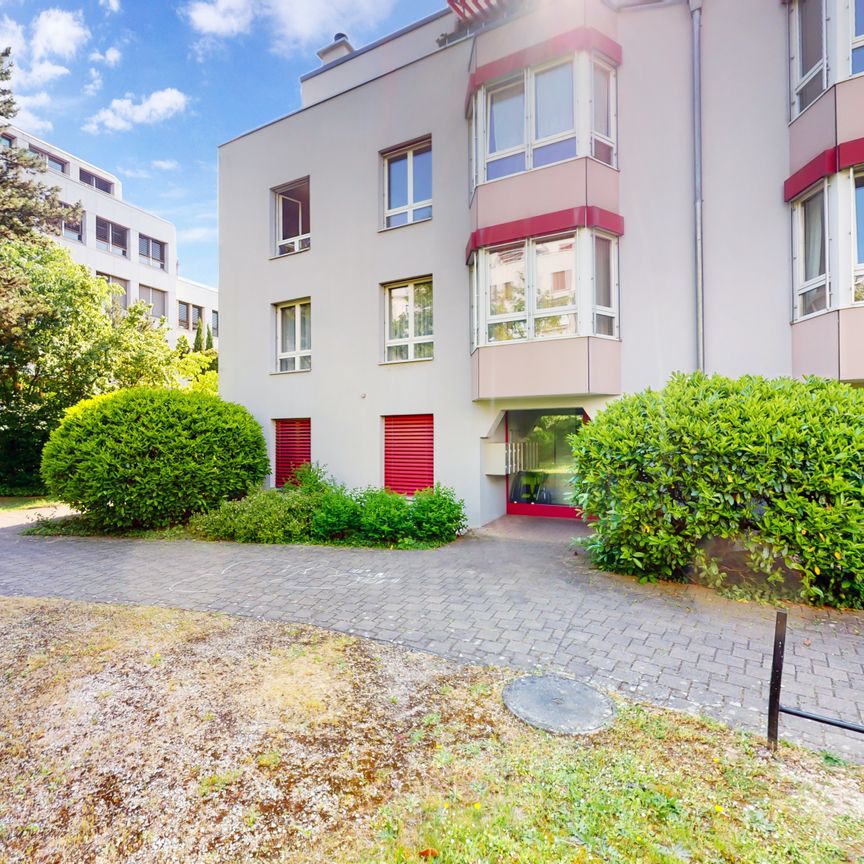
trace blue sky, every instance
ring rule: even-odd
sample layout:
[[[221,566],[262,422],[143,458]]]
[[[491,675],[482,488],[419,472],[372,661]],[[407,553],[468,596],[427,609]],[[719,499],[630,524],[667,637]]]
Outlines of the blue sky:
[[[444,0],[135,0],[80,0],[73,2],[30,0],[0,0],[0,47],[11,46],[16,67],[12,84],[20,111],[14,123],[48,141],[120,176],[125,199],[176,223],[181,275],[215,285],[218,277],[216,190],[218,144],[300,107],[298,76],[319,66],[315,51],[343,30],[356,48],[446,6]]]

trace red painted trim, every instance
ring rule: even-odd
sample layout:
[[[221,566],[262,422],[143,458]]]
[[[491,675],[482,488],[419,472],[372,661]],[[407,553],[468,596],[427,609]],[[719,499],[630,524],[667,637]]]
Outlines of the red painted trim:
[[[472,232],[466,250],[466,259],[478,248],[491,246],[581,228],[598,228],[618,236],[624,235],[624,219],[619,214],[592,206],[578,207],[485,227]]]
[[[861,138],[841,143],[838,147],[838,165],[840,170],[864,163],[864,138]]]
[[[616,65],[621,65],[623,53],[621,45],[595,28],[581,27],[555,36],[549,39],[480,66],[469,75],[469,93],[476,91],[481,85],[525,68],[537,65],[558,57],[584,50],[594,50],[603,54]]]
[[[787,179],[784,184],[784,200],[788,202],[800,194],[816,182],[838,171],[838,163],[837,148],[833,147],[824,151]]]
[[[582,514],[580,509],[564,505],[536,504],[513,503],[508,500],[506,511],[508,515],[521,515],[539,517],[548,517],[559,518],[580,519]]]

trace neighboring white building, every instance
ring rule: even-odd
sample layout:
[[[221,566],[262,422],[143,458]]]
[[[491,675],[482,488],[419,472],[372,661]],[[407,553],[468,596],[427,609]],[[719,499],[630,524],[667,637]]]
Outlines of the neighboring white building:
[[[177,282],[177,325],[175,336],[185,335],[191,346],[194,342],[199,319],[203,321],[203,331],[205,336],[209,326],[213,337],[214,348],[218,348],[219,324],[218,299],[218,291],[209,285],[178,277]]]
[[[0,135],[0,146],[28,149],[42,158],[48,169],[40,179],[47,185],[58,187],[60,200],[70,205],[80,204],[84,212],[79,223],[64,222],[58,239],[70,252],[74,260],[123,288],[124,294],[118,300],[124,308],[140,299],[150,303],[154,317],[164,316],[170,329],[169,339],[173,343],[180,332],[186,332],[180,325],[180,299],[206,310],[205,324],[218,319],[217,290],[210,287],[178,278],[176,229],[172,223],[123,200],[121,181],[114,175],[14,126],[7,126]]]
[[[566,499],[570,457],[566,436],[620,394],[663,385],[675,370],[775,376],[815,373],[854,382],[864,382],[864,11],[862,0],[513,0],[448,0],[450,7],[357,51],[341,36],[319,54],[324,64],[301,79],[302,108],[220,147],[220,277],[227,325],[222,330],[220,393],[247,406],[265,429],[277,486],[306,458],[325,463],[338,479],[353,486],[382,485],[407,494],[436,480],[456,488],[475,526],[507,513],[575,516]],[[694,99],[694,48],[701,60],[701,100]],[[694,145],[698,103],[701,110],[701,159]],[[696,205],[696,174],[702,179],[702,200]]]

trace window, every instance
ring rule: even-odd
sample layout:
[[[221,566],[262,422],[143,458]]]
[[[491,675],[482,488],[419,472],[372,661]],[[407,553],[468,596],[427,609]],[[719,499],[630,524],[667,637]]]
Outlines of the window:
[[[139,285],[139,299],[151,305],[151,316],[155,318],[159,318],[166,315],[166,304],[167,292],[162,290],[143,285]]]
[[[191,307],[191,321],[192,329],[197,329],[199,322],[203,321],[204,315],[204,307],[193,305]]]
[[[825,37],[825,14],[823,6],[824,0],[795,0],[790,7],[791,67],[792,95],[792,115],[797,115],[816,100],[826,88]]]
[[[274,190],[276,212],[275,218],[276,226],[276,249],[275,254],[279,256],[299,252],[310,248],[311,243],[310,226],[310,180],[307,178]]]
[[[830,308],[826,257],[827,237],[825,202],[825,190],[823,186],[817,191],[795,204],[795,217],[797,221],[796,242],[797,261],[796,266],[796,299],[795,318],[801,318]]]
[[[413,147],[385,155],[385,198],[384,225],[388,228],[432,218],[432,156],[431,143],[427,142]]]
[[[60,173],[65,173],[67,168],[67,163],[47,151],[42,150],[30,144],[29,150],[40,159],[50,168]]]
[[[590,230],[581,230],[574,233],[545,238],[531,239],[503,246],[480,250],[471,269],[471,305],[475,322],[472,327],[472,348],[476,345],[582,335],[617,337],[617,241],[614,237]]]
[[[97,247],[104,250],[124,257],[128,255],[128,229],[100,217],[96,217],[96,235]]]
[[[305,371],[311,369],[311,304],[309,300],[303,300],[280,305],[276,307],[277,317],[277,371],[282,372]]]
[[[178,301],[178,327],[184,329],[189,329],[190,325],[190,312],[189,303],[181,301]]]
[[[79,170],[79,181],[109,194],[113,194],[113,183],[80,167]]]
[[[389,362],[424,359],[433,359],[433,324],[432,283],[429,279],[385,287],[385,359]]]
[[[165,270],[166,269],[166,251],[167,247],[166,243],[151,238],[139,233],[139,262],[145,264]]]
[[[852,37],[851,70],[852,75],[864,73],[864,0],[853,0],[853,20]]]
[[[219,314],[217,310],[211,310],[211,330],[213,337],[218,337],[219,333]]]
[[[386,488],[399,493],[411,495],[420,490],[434,486],[434,422],[432,413],[431,414],[384,416],[384,484]]]
[[[15,140],[13,136],[5,134],[1,134],[0,137],[0,148],[9,148],[14,146]]]
[[[617,133],[617,116],[614,69],[596,60],[593,64],[592,114],[592,154],[594,158],[613,166],[617,163],[616,145]]]
[[[293,482],[296,469],[302,465],[311,462],[311,418],[275,419],[275,485],[280,488],[287,482]]]
[[[126,309],[128,306],[128,292],[129,284],[128,280],[123,279],[101,272],[96,271],[96,276],[102,278],[108,283],[122,288],[122,293],[115,296],[115,300],[120,307]]]
[[[67,218],[61,218],[57,224],[59,234],[67,239],[82,242],[84,241],[83,226],[83,212],[81,217],[75,218],[71,217]],[[69,211],[74,209],[72,205],[60,202],[62,207]]]
[[[853,292],[853,302],[864,302],[864,174],[854,177],[854,234],[855,240]]]

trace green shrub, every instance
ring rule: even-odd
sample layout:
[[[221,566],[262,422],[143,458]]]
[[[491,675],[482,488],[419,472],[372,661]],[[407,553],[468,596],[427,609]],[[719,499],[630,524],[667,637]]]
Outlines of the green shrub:
[[[326,468],[316,463],[304,463],[294,470],[293,484],[310,492],[323,492],[334,485],[333,481],[326,472]]]
[[[360,505],[355,497],[342,487],[333,487],[324,491],[312,520],[311,531],[312,537],[317,540],[323,542],[346,539],[355,534],[360,529]]]
[[[415,492],[411,506],[412,537],[420,542],[450,542],[468,526],[464,508],[464,502],[456,497],[454,490],[437,484],[432,488]]]
[[[804,381],[747,377],[737,380],[697,374],[674,376],[662,391],[647,391],[614,401],[573,437],[576,501],[598,520],[588,546],[601,567],[652,579],[660,577],[682,579],[692,564],[722,579],[724,562],[706,551],[707,542],[718,538],[730,541],[746,551],[751,569],[778,581],[790,569],[801,578],[800,596],[809,602],[864,607],[864,392],[836,382],[813,378]]]
[[[370,488],[359,493],[357,499],[360,507],[359,532],[363,538],[371,543],[393,545],[412,536],[412,526],[410,506],[406,497],[386,489]]]
[[[211,509],[225,500],[240,497],[261,481],[270,469],[261,428],[246,409],[209,394],[154,388],[134,388],[85,400],[69,410],[46,444],[42,458],[42,475],[50,495],[86,513],[100,527],[109,530],[162,527],[186,521],[194,513]]]
[[[256,490],[241,500],[226,501],[212,512],[197,514],[189,524],[194,531],[210,539],[232,540],[244,543],[259,543],[278,544],[302,542],[310,539],[312,520],[321,496],[308,493],[297,487],[287,487],[283,489]]]

